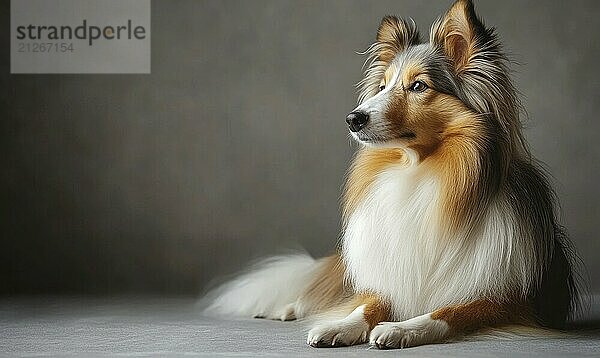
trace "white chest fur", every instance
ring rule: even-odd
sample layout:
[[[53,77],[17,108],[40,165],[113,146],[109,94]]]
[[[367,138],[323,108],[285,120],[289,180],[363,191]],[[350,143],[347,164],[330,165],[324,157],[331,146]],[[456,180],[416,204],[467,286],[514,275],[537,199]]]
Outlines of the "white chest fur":
[[[522,288],[519,283],[527,277],[519,278],[527,265],[515,250],[514,225],[510,211],[501,207],[501,200],[493,204],[481,227],[470,237],[447,237],[438,229],[438,184],[433,178],[417,180],[416,167],[399,167],[389,169],[378,175],[368,194],[350,217],[344,234],[342,255],[346,264],[349,277],[357,290],[375,292],[385,297],[391,301],[396,319],[405,319],[430,312],[443,306],[465,302],[493,292],[494,297]]]

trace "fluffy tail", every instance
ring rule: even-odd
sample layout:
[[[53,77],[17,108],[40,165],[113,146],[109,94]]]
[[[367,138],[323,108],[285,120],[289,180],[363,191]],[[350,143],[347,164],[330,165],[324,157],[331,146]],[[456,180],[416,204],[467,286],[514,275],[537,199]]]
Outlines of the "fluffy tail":
[[[317,276],[323,265],[323,260],[316,260],[305,254],[293,254],[295,255],[277,256],[266,259],[254,265],[248,270],[232,280],[218,287],[209,293],[203,300],[205,306],[204,313],[208,315],[243,317],[259,317],[272,319],[289,320],[297,318],[302,314],[299,309],[300,299]]]

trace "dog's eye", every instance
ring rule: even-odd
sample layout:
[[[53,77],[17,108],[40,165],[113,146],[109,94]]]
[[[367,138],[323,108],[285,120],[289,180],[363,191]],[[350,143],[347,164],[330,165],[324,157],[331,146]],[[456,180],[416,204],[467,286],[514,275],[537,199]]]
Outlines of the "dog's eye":
[[[425,91],[428,87],[424,82],[420,81],[416,81],[409,87],[409,91],[416,92],[421,92]]]
[[[383,78],[380,82],[379,86],[379,90],[380,92],[384,90],[386,86],[385,78],[384,80]]]

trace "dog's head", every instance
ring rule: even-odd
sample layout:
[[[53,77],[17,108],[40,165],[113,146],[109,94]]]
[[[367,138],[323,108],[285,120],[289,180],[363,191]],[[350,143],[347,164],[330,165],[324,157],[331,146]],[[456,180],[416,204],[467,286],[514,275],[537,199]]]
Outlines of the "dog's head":
[[[500,51],[500,47],[493,30],[486,28],[476,15],[471,0],[458,0],[431,28],[429,43],[421,43],[415,23],[392,16],[384,17],[377,32],[376,42],[367,50],[370,60],[363,79],[359,84],[360,91],[359,104],[346,118],[352,137],[367,146],[411,148],[424,155],[433,151],[448,136],[453,135],[453,125],[464,126],[473,121],[489,121],[491,126],[511,137],[518,120],[518,109],[512,85],[506,70],[506,59]]]

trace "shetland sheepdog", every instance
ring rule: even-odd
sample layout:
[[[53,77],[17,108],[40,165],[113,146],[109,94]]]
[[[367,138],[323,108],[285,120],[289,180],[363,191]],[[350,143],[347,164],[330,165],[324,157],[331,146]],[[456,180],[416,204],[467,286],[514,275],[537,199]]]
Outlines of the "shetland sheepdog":
[[[207,313],[289,320],[311,317],[312,326],[306,342],[313,347],[332,347],[368,343],[379,348],[400,348],[448,341],[511,327],[529,329],[562,328],[577,300],[570,245],[556,219],[554,194],[545,176],[528,150],[519,121],[520,103],[508,71],[509,62],[493,28],[486,27],[478,17],[470,0],[459,0],[431,26],[429,42],[422,41],[414,21],[386,15],[380,23],[374,43],[366,50],[365,77],[359,84],[359,105],[345,118],[351,135],[360,145],[349,172],[343,199],[343,230],[337,254],[317,260],[302,254],[270,258],[214,291]]]

